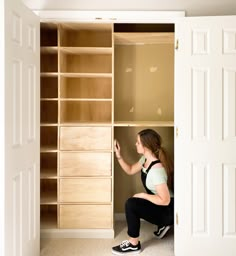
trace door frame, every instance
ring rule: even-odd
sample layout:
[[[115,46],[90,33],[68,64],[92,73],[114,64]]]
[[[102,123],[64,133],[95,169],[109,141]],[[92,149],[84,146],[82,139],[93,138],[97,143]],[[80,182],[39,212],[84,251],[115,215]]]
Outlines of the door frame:
[[[57,10],[59,11],[42,10],[40,11],[36,10],[33,12],[40,17],[40,22],[69,22],[92,23],[122,23],[151,24],[176,24],[180,19],[185,17],[185,11],[73,11]],[[70,232],[64,232],[62,231],[49,233],[46,231],[41,232],[42,237],[65,237],[73,234]],[[107,237],[105,231],[103,231],[103,236]],[[83,234],[87,235],[83,230]]]
[[[5,86],[3,86],[5,84],[5,57],[1,57],[3,58],[0,58],[0,85],[1,83],[0,90],[0,121],[1,125],[0,128],[0,142],[1,140],[0,147],[0,192],[0,236],[0,255],[4,255],[5,250],[4,245],[5,247],[5,238],[4,240],[5,234],[4,235],[5,229],[5,170],[5,156],[5,103]],[[5,38],[5,18],[4,1],[0,1],[0,32],[2,36],[3,34],[3,39]],[[5,40],[1,40],[0,41],[0,55],[3,56],[5,55]]]
[[[171,23],[175,24],[179,18],[185,17],[185,11],[68,11],[60,10],[56,11],[44,10],[35,10],[34,13],[38,15],[42,21],[48,22],[52,21],[67,22],[85,22],[108,23]]]

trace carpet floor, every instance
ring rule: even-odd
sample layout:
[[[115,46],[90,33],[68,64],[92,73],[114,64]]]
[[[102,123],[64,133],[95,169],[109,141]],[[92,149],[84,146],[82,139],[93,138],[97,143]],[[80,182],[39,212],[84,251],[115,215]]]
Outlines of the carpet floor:
[[[117,221],[115,227],[115,239],[49,239],[41,239],[41,251],[40,256],[108,256],[112,255],[111,251],[111,247],[120,244],[122,241],[127,239],[127,231],[126,222],[122,221]],[[153,233],[155,226],[142,220],[141,225],[140,240],[142,248],[140,255],[145,256],[174,256],[174,232],[172,227],[163,239],[159,240],[154,237]]]

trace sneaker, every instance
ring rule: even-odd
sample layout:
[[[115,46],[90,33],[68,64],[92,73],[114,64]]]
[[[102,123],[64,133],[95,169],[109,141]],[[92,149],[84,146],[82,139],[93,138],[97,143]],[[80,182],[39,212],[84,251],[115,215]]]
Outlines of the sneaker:
[[[158,226],[157,231],[154,232],[155,237],[158,239],[162,239],[166,234],[170,228],[170,226]]]
[[[123,241],[120,245],[113,247],[112,248],[112,253],[116,255],[123,255],[125,254],[130,255],[139,254],[141,251],[141,246],[140,241],[137,245],[133,245],[127,240]]]

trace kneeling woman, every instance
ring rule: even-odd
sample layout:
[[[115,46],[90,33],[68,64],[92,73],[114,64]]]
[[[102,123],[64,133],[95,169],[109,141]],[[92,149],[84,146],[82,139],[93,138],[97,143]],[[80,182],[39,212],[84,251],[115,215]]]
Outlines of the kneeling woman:
[[[158,226],[157,231],[154,233],[157,238],[162,238],[166,233],[174,222],[174,209],[173,186],[173,166],[172,162],[161,145],[162,141],[160,135],[155,131],[151,129],[145,129],[138,133],[136,144],[137,153],[141,154],[142,156],[137,163],[130,165],[125,161],[121,155],[121,151],[119,143],[115,140],[115,151],[116,157],[121,167],[128,175],[132,175],[141,172],[141,177],[143,185],[146,190],[146,193],[139,193],[128,199],[125,206],[126,218],[128,228],[128,232],[129,239],[124,241],[119,245],[112,248],[112,253],[117,255],[130,254],[137,254],[141,252],[141,245],[139,240],[140,230],[140,218]]]

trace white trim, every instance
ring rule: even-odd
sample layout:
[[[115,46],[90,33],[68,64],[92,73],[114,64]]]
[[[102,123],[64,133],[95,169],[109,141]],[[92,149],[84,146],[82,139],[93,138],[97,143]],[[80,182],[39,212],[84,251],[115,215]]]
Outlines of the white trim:
[[[5,25],[6,27],[5,20],[5,7],[6,1],[1,1],[0,6],[0,32],[1,30],[2,39],[0,42],[0,53],[2,57],[1,56],[0,65],[0,85],[1,83],[0,90],[0,124],[1,122],[0,131],[0,142],[1,140],[0,149],[0,255],[5,255],[5,233],[7,222],[6,224],[5,207],[5,177],[6,173],[5,158],[5,123],[6,125],[5,118],[5,85],[6,87],[5,74],[5,33],[7,33],[5,30]]]
[[[40,236],[42,238],[100,238],[98,239],[105,238],[105,239],[112,238],[113,240],[114,236],[114,230],[112,229],[47,229],[41,229]]]
[[[41,11],[33,11],[40,17],[42,21],[52,21],[54,20],[63,22],[68,21],[75,22],[77,21],[82,22],[111,23],[170,23],[174,23],[178,18],[185,17],[185,11],[82,11],[52,10],[54,11],[48,10],[43,10]]]

